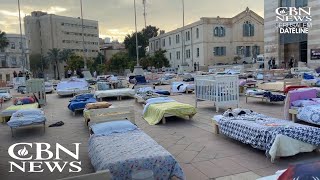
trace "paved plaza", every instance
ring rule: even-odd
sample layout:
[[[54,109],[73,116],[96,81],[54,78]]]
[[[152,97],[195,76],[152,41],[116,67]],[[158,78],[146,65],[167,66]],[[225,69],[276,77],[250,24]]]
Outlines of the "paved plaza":
[[[175,156],[184,170],[187,179],[196,180],[208,179],[227,180],[250,180],[256,179],[262,176],[272,175],[278,170],[286,168],[289,164],[310,161],[320,160],[319,153],[315,152],[311,153],[301,154],[291,157],[278,159],[275,163],[271,163],[270,159],[266,158],[265,153],[226,137],[222,135],[214,135],[211,122],[211,118],[217,114],[211,102],[203,101],[198,104],[197,113],[192,121],[175,118],[168,118],[166,125],[161,124],[154,126],[150,126],[142,117],[142,105],[134,103],[134,99],[126,99],[121,101],[109,100],[115,106],[124,106],[133,105],[135,109],[136,123],[140,128]],[[60,121],[64,121],[65,125],[60,127],[46,128],[45,133],[41,127],[32,127],[22,128],[15,131],[15,138],[11,137],[10,128],[5,124],[0,124],[0,179],[21,179],[25,180],[34,179],[45,179],[47,180],[95,172],[88,157],[87,146],[89,136],[88,129],[85,124],[83,116],[79,112],[75,117],[67,108],[70,97],[61,98],[56,94],[47,94],[47,106],[43,107],[47,118],[47,125]],[[74,174],[65,172],[60,174],[47,172],[41,173],[9,173],[9,166],[8,161],[12,161],[7,152],[8,148],[13,144],[20,142],[43,142],[53,144],[58,143],[72,150],[74,147],[71,143],[81,143],[80,150],[80,159],[82,163],[82,169],[81,173]],[[247,108],[274,117],[279,118],[283,118],[283,104],[279,103],[271,104],[264,103],[257,99],[250,99],[246,105],[245,98],[241,96],[241,108]],[[171,97],[180,102],[194,105],[195,101],[194,94],[173,95]],[[63,160],[70,158],[67,154],[62,154]],[[13,102],[6,102],[2,108],[9,106]]]

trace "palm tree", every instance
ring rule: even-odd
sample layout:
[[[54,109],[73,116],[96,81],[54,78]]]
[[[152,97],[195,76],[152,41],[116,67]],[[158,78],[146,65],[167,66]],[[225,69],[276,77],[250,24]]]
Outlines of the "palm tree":
[[[6,37],[6,33],[0,30],[0,50],[2,50],[9,45],[9,43]]]
[[[75,54],[71,51],[73,50],[67,49],[65,49],[60,52],[59,53],[59,61],[62,62],[67,62],[70,58],[70,57],[74,55]]]
[[[59,64],[60,58],[59,59],[60,49],[54,48],[52,50],[51,48],[47,54],[47,58],[49,62],[50,61],[53,65],[54,69],[54,77],[60,80]],[[57,77],[56,75],[57,73]]]

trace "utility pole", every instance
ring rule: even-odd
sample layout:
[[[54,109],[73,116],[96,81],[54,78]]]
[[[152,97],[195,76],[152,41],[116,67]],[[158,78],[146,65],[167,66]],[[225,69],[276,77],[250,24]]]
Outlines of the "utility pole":
[[[83,49],[83,54],[84,66],[84,70],[87,70],[87,64],[86,51],[87,51],[85,47],[84,34],[84,26],[83,13],[82,4],[82,0],[80,0],[81,12],[81,22],[82,26],[81,24],[82,29],[82,33]]]
[[[146,0],[142,0],[142,1],[144,8],[144,14],[143,12],[144,17],[145,29],[147,27],[146,16],[147,16],[146,13]]]
[[[19,46],[21,47],[21,56],[23,70],[22,68],[23,75],[25,71],[25,64],[26,66],[25,59],[23,43],[22,30],[21,15],[20,4],[20,0],[18,0],[18,5],[19,17],[20,33],[20,42]]]

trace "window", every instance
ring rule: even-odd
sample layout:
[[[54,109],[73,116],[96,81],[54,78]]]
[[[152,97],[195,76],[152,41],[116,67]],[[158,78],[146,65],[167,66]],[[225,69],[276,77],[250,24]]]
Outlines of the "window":
[[[165,39],[163,39],[162,42],[162,47],[165,47]]]
[[[246,46],[245,49],[245,55],[244,53],[245,57],[251,57],[251,46]]]
[[[291,5],[291,0],[280,0],[280,7],[290,7]]]
[[[177,51],[176,54],[176,59],[178,59],[179,61],[180,57],[180,51]]]
[[[11,49],[15,49],[15,43],[13,41],[11,44]]]
[[[308,6],[308,0],[295,0],[295,6],[298,7],[304,7]]]
[[[176,44],[180,43],[180,35],[178,33],[176,36]]]
[[[254,24],[252,24],[248,21],[246,21],[245,23],[244,21],[243,28],[243,36],[245,37],[249,37],[254,36]]]
[[[10,74],[6,74],[6,80],[7,82],[10,81]]]
[[[197,48],[197,52],[196,53],[198,58],[200,55],[200,50],[201,49]]]
[[[16,66],[17,64],[16,57],[11,57],[11,64],[12,66]]]
[[[22,44],[23,43],[19,42],[19,49],[22,49]]]
[[[243,46],[237,46],[237,48],[236,52],[237,50],[236,54],[239,55],[243,55],[244,54],[243,51],[244,53]]]
[[[158,40],[157,42],[156,40],[156,47],[155,45],[156,50],[158,50],[159,44]]]
[[[215,27],[214,30],[214,36],[219,37],[224,37],[226,33],[225,30],[225,28],[223,27]]]
[[[226,56],[226,47],[214,47],[214,55],[217,56]]]
[[[255,54],[255,56],[260,54],[260,46],[252,46],[252,52],[254,56]]]
[[[169,37],[169,46],[171,46],[171,37]]]
[[[198,40],[199,36],[199,28],[196,28],[196,37]]]
[[[186,41],[189,41],[191,39],[190,36],[190,31],[187,31],[186,34]]]
[[[169,57],[170,61],[172,58],[172,54],[170,52]]]
[[[150,46],[151,50],[153,50],[153,43],[151,43]]]
[[[188,60],[191,56],[191,50],[189,49],[187,50],[186,51],[186,58],[188,58]]]

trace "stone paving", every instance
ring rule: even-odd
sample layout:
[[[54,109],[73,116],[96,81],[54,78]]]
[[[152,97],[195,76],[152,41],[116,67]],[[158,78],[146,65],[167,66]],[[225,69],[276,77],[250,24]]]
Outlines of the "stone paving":
[[[187,179],[196,180],[206,179],[229,180],[250,180],[256,179],[262,176],[272,175],[278,170],[286,168],[289,164],[310,161],[320,160],[319,153],[314,152],[310,153],[300,154],[293,157],[283,158],[278,160],[273,164],[266,158],[265,153],[221,135],[214,135],[211,123],[211,119],[216,113],[212,103],[204,101],[198,104],[198,112],[195,116],[192,121],[175,118],[168,118],[167,123],[154,126],[150,126],[142,118],[142,106],[139,104],[135,104],[133,99],[128,99],[121,101],[114,100],[109,100],[116,106],[122,106],[133,105],[135,108],[135,113],[137,125],[171,153],[173,154],[182,167],[186,175]],[[94,172],[87,154],[87,143],[89,136],[88,130],[84,123],[84,120],[80,112],[75,117],[67,108],[70,97],[61,98],[54,94],[49,94],[47,97],[48,104],[44,108],[48,120],[47,125],[60,121],[66,122],[64,126],[52,128],[47,127],[44,133],[41,127],[32,127],[22,128],[15,131],[15,138],[11,137],[10,128],[5,124],[0,124],[0,179],[55,179]],[[71,143],[81,143],[80,148],[80,159],[82,163],[82,169],[81,173],[51,173],[46,170],[42,173],[9,173],[9,166],[8,161],[12,161],[7,152],[8,148],[13,144],[20,142],[43,142],[53,144],[58,143],[72,150],[74,147]],[[283,104],[266,104],[257,99],[250,99],[246,105],[245,98],[241,96],[241,107],[250,109],[274,117],[283,118]],[[194,105],[194,94],[170,96],[178,101]],[[62,154],[63,160],[71,159],[66,154]],[[2,109],[12,104],[7,101]],[[35,152],[28,152],[31,154]]]

